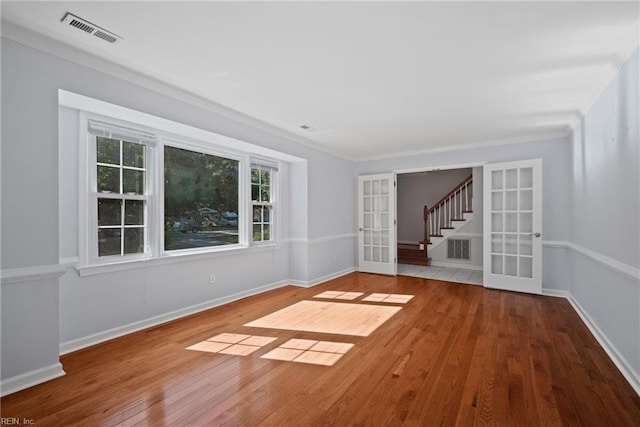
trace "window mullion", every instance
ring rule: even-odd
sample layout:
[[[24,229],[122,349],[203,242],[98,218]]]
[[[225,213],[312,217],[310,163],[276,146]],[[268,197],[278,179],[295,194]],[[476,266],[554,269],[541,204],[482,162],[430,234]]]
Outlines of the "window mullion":
[[[121,221],[120,228],[121,232],[120,241],[121,248],[120,253],[121,256],[124,255],[124,246],[125,232],[124,234],[125,229],[124,224],[125,226],[125,200],[121,198]]]
[[[131,259],[168,255],[163,242],[171,241],[173,246],[167,245],[169,251],[183,251],[198,252],[221,245],[248,245],[253,242],[254,208],[256,209],[256,243],[271,241],[275,238],[273,233],[276,165],[253,163],[249,153],[240,156],[227,153],[214,154],[209,147],[177,141],[171,136],[159,134],[157,140],[134,140],[111,133],[105,123],[106,129],[97,135],[89,129],[90,165],[88,176],[89,188],[84,197],[90,199],[88,241],[91,247],[88,263],[106,263],[117,262],[117,255]],[[251,187],[257,191],[254,202]],[[258,177],[251,177],[254,166]],[[188,227],[183,228],[183,221]]]

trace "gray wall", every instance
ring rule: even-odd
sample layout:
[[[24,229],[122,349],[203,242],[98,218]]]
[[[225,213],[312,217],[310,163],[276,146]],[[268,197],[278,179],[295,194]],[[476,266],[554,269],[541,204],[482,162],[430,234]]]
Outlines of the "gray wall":
[[[3,391],[61,374],[58,362],[59,347],[64,352],[194,311],[287,283],[309,285],[355,268],[355,189],[353,163],[249,126],[196,106],[9,40],[2,37],[2,261],[2,367]],[[290,164],[283,183],[282,215],[286,218],[281,244],[274,248],[187,257],[177,263],[158,265],[150,262],[147,267],[83,277],[72,267],[61,266],[58,260],[71,261],[77,256],[77,245],[69,232],[75,227],[74,176],[67,168],[60,169],[58,156],[74,152],[58,145],[58,89],[65,90],[252,143],[302,158],[304,162]],[[216,284],[209,284],[209,273],[216,273]]]
[[[447,257],[447,245],[444,241],[439,245],[429,250],[429,255],[432,259],[432,265],[437,266],[443,266],[460,267],[478,270],[482,270],[483,258],[483,202],[482,198],[483,190],[483,167],[472,167],[473,175],[473,192],[474,196],[472,202],[473,217],[457,230],[453,237],[467,239],[470,241],[470,260],[452,260]]]
[[[479,162],[497,162],[538,158],[543,159],[543,288],[545,292],[567,297],[635,389],[640,394],[640,199],[639,75],[639,54],[638,49],[595,102],[578,126],[566,139],[530,142],[512,145],[469,149],[357,163],[357,173],[373,173]]]
[[[640,74],[638,50],[634,54],[594,104],[570,137],[572,162],[568,167],[570,171],[571,193],[569,237],[574,246],[569,250],[570,266],[570,291],[584,313],[607,336],[614,351],[621,355],[627,368],[636,379],[635,388],[640,391],[640,193],[639,79]]]
[[[556,241],[566,242],[569,236],[568,225],[570,220],[566,214],[569,208],[570,176],[570,145],[568,139],[552,139],[554,140],[534,141],[525,143],[432,153],[356,163],[356,174],[380,173],[391,170],[398,171],[452,165],[474,164],[486,162],[503,162],[539,158],[543,160],[543,240],[548,243],[543,245],[543,288],[568,292],[569,286],[566,268],[566,245],[552,244]]]
[[[70,349],[174,316],[268,288],[290,280],[307,285],[354,268],[357,250],[355,240],[355,175],[450,165],[541,158],[543,162],[543,288],[569,297],[590,326],[609,344],[605,346],[638,389],[640,365],[640,247],[639,144],[638,129],[638,55],[637,51],[569,138],[508,145],[467,149],[356,163],[351,163],[172,98],[2,38],[2,215],[1,222],[2,382],[22,387],[60,374],[58,345]],[[64,190],[60,192],[57,89],[64,89],[301,157],[307,162],[290,165],[289,175],[303,178],[286,183],[288,195],[289,235],[278,248],[234,254],[193,257],[187,261],[81,278],[73,268],[59,267],[60,247],[68,247],[59,232],[59,224],[64,222]],[[215,286],[202,282],[214,268],[218,279]],[[73,251],[62,255],[73,258]]]
[[[410,242],[415,243],[423,239],[424,232],[423,208],[426,204],[429,208],[472,173],[470,168],[459,169],[398,174],[397,179],[397,236],[398,242]]]

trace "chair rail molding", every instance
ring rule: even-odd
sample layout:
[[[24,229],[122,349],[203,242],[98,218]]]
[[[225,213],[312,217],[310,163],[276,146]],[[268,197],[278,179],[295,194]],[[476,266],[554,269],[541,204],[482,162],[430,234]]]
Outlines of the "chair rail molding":
[[[543,241],[543,247],[548,248],[564,248],[573,250],[587,257],[600,263],[617,272],[621,273],[639,281],[640,285],[640,269],[634,267],[616,260],[605,255],[595,251],[574,243],[566,241]]]
[[[2,269],[0,273],[0,283],[4,285],[25,282],[30,282],[49,279],[56,279],[63,275],[68,270],[66,265],[55,264],[53,265],[34,266],[28,267],[18,268]]]

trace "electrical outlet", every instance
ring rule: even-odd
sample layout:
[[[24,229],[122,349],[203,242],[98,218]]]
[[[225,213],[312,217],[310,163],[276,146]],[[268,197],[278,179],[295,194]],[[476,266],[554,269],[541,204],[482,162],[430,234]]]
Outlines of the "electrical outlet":
[[[209,282],[212,284],[215,283],[216,279],[216,278],[215,274],[210,274],[209,278]]]

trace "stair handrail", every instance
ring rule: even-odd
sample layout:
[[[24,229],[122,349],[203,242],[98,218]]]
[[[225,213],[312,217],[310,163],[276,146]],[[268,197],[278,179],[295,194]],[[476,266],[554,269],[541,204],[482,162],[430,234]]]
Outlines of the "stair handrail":
[[[473,175],[471,174],[449,192],[436,203],[432,205],[428,212],[430,214],[438,207],[445,202],[454,194],[459,190],[466,185],[467,185],[472,181]]]
[[[431,242],[430,236],[441,236],[441,232],[443,228],[452,228],[452,220],[462,220],[464,212],[468,210],[471,201],[469,197],[469,186],[472,186],[473,173],[457,185],[428,210],[425,205],[424,209],[426,244]],[[457,217],[458,213],[461,217]],[[463,194],[463,187],[464,189],[464,197]]]

